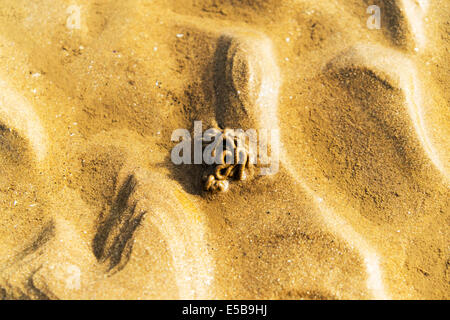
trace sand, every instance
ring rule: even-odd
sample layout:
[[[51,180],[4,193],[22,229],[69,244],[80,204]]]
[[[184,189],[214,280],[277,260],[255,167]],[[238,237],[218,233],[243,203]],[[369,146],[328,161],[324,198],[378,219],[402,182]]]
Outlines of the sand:
[[[448,299],[450,295],[449,207],[450,165],[450,5],[449,1],[377,0],[372,1],[256,0],[142,0],[108,1],[0,0],[0,298],[7,299]],[[253,175],[245,181],[231,181],[227,193],[202,191],[202,165],[175,165],[171,160],[172,132],[181,127],[193,132],[194,121],[202,121],[204,127],[278,130],[280,139],[269,143],[269,150],[278,150],[279,167],[275,175]],[[381,8],[381,30],[367,28],[367,6],[375,4]]]

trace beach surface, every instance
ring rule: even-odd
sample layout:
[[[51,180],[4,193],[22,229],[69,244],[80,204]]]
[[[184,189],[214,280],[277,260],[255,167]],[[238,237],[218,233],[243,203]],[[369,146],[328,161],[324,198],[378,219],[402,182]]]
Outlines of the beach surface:
[[[421,0],[283,0],[124,0],[118,1],[0,0],[0,299],[450,299],[450,2]],[[192,135],[195,121],[202,121],[203,128],[254,129],[278,134],[268,147],[277,156],[274,174],[255,174],[241,181],[230,181],[227,192],[203,191],[202,178],[205,165],[172,163],[173,131],[186,128]],[[380,8],[379,27],[374,7]]]

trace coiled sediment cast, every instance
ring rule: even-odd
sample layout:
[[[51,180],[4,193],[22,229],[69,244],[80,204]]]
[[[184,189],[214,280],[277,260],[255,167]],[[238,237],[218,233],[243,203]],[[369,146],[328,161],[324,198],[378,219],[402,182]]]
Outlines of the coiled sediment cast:
[[[253,173],[253,153],[250,152],[248,147],[245,143],[245,135],[238,132],[232,129],[227,128],[222,131],[216,128],[207,130],[201,139],[202,143],[202,150],[206,156],[205,160],[206,164],[211,166],[204,172],[202,179],[204,190],[214,192],[226,192],[229,188],[229,180],[246,180],[249,175]]]

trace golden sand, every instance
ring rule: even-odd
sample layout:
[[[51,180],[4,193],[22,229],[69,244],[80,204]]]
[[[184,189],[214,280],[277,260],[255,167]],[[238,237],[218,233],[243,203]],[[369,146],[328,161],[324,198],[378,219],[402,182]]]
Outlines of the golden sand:
[[[352,0],[332,1],[300,0],[132,0],[110,1],[0,0],[0,299],[448,299],[450,295],[450,202],[450,2],[446,0]],[[181,127],[191,131],[197,119],[207,127],[280,130],[279,155],[279,172],[232,183],[226,193],[202,192],[201,165],[173,165],[171,133]],[[369,29],[367,7],[374,4],[381,8],[381,29]]]

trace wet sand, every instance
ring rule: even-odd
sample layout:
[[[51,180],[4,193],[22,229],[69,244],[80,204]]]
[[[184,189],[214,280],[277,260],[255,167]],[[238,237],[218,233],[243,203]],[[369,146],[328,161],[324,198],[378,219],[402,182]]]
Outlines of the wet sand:
[[[7,299],[448,299],[450,295],[449,209],[450,133],[450,3],[446,1],[353,1],[274,0],[216,1],[208,0],[48,1],[0,0],[0,298]],[[202,121],[204,127],[278,130],[280,139],[270,144],[270,150],[279,150],[279,167],[276,175],[252,175],[243,181],[231,181],[227,192],[204,192],[202,184],[202,165],[176,165],[171,161],[172,131],[183,127],[193,133],[194,121]],[[368,29],[366,8],[373,3],[381,8],[381,29]]]

